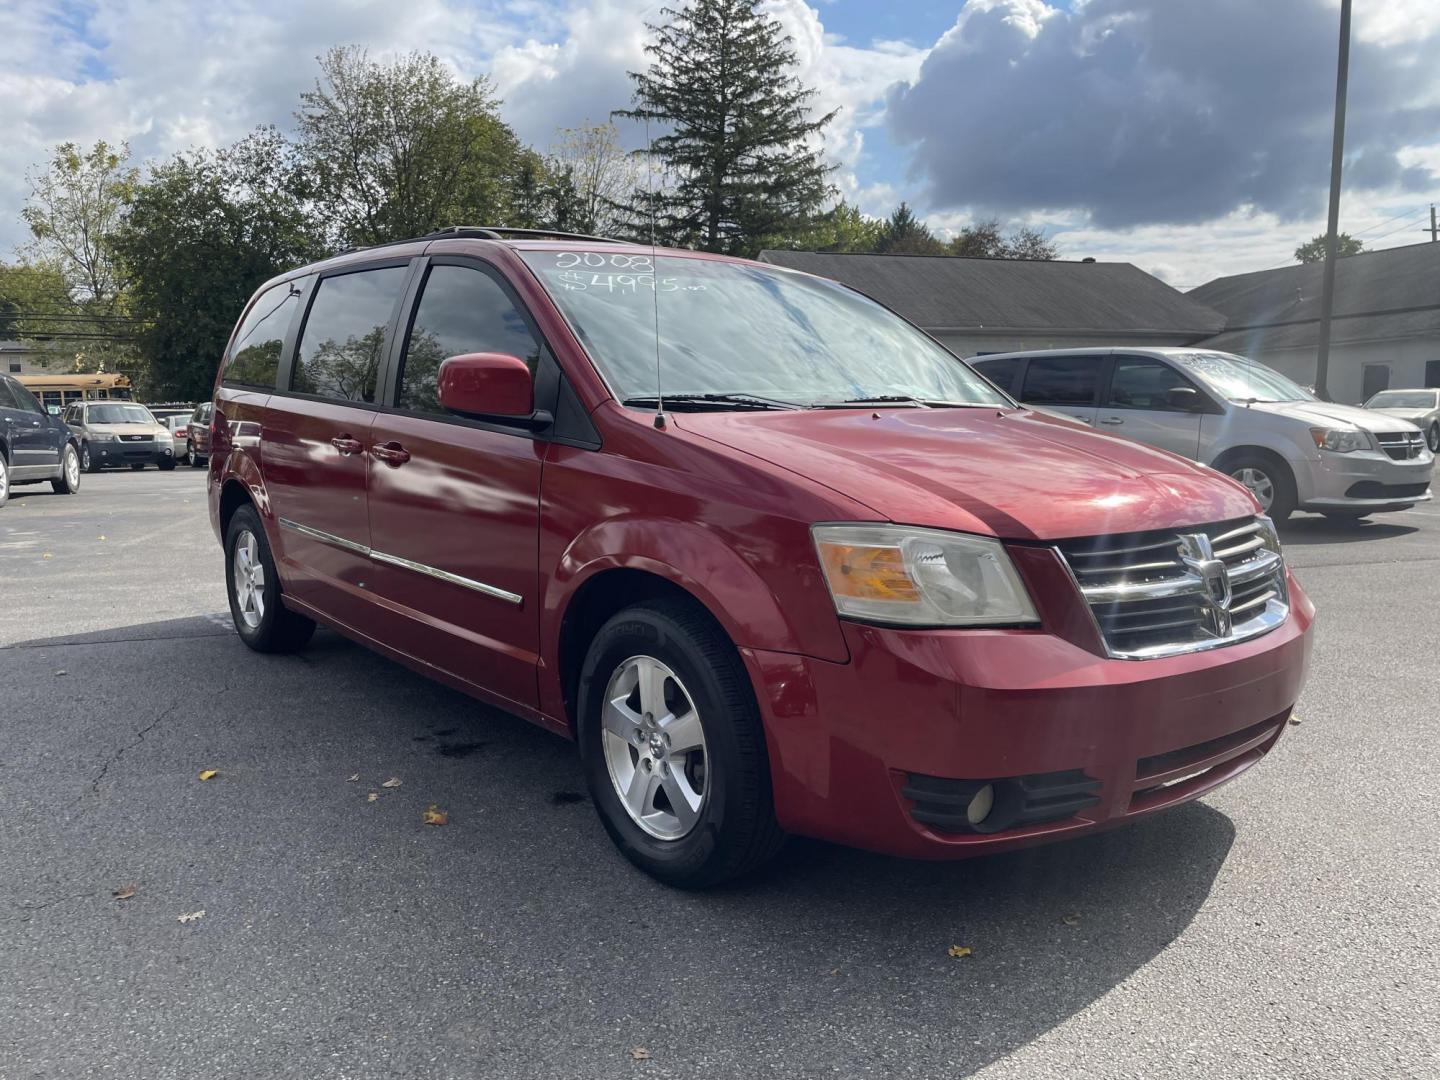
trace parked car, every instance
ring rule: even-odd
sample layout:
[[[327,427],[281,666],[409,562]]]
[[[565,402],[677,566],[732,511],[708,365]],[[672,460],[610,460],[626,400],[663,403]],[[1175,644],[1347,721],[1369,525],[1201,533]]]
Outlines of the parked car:
[[[76,401],[67,406],[63,415],[65,422],[78,441],[83,468],[89,472],[99,472],[103,467],[128,465],[135,471],[153,463],[163,471],[175,468],[175,454],[170,430],[156,421],[144,406],[133,402],[111,401]]]
[[[8,375],[0,374],[0,508],[8,501],[12,487],[49,481],[55,493],[71,495],[80,489],[80,458],[77,444],[60,418],[52,415],[27,388]]]
[[[1432,453],[1440,451],[1440,388],[1385,390],[1371,397],[1363,406],[1367,409],[1372,409],[1414,424],[1425,434],[1427,444]]]
[[[1428,501],[1434,457],[1415,425],[1366,409],[1324,402],[1275,370],[1235,354],[1182,348],[1103,349],[1035,351],[982,356],[972,363],[982,373],[1027,404],[1052,410],[1079,421],[1210,465],[1245,484],[1269,518],[1283,522],[1296,508],[1351,520]]]
[[[170,431],[172,439],[172,450],[176,461],[189,460],[189,437],[190,411],[185,413],[169,415],[162,420],[162,424]]]
[[[203,467],[208,461],[210,438],[210,422],[213,408],[212,403],[206,402],[197,406],[189,418],[187,425],[187,442],[185,454],[192,468]]]
[[[1276,531],[1241,484],[1182,458],[1021,407],[900,317],[838,283],[751,261],[580,238],[526,239],[511,231],[461,230],[342,255],[266,282],[241,315],[216,379],[209,513],[225,554],[231,615],[242,642],[260,653],[301,649],[319,622],[427,675],[576,740],[593,803],[612,840],[638,866],[670,884],[700,887],[759,866],[791,832],[911,857],[961,857],[1090,833],[1202,795],[1252,766],[1281,736],[1303,680],[1314,608],[1286,569]]]

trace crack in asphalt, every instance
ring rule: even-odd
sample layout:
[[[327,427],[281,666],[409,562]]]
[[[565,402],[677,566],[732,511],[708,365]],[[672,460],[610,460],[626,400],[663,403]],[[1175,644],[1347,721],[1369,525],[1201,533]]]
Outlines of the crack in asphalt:
[[[55,898],[37,903],[19,903],[15,905],[22,913],[19,922],[28,922],[35,913],[68,901],[91,897],[96,894],[92,891],[85,891]]]
[[[133,740],[118,748],[103,763],[90,781],[90,792],[98,796],[100,785],[112,765],[116,764],[125,753],[144,742],[147,735],[167,719],[185,701],[183,697],[177,699],[141,728],[135,730]],[[84,798],[84,791],[75,801],[77,802]]]

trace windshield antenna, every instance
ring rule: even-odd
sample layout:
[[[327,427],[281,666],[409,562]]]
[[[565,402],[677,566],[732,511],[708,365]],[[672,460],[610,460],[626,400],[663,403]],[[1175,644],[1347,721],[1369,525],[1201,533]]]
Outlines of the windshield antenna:
[[[656,209],[653,179],[653,148],[650,135],[649,117],[647,113],[645,117],[647,192],[649,207],[649,233],[651,252],[651,270],[654,313],[656,393],[657,411],[654,421],[655,428],[662,430],[665,426],[664,400],[661,385],[661,351],[658,304],[659,289],[658,262],[655,235],[655,221]]]

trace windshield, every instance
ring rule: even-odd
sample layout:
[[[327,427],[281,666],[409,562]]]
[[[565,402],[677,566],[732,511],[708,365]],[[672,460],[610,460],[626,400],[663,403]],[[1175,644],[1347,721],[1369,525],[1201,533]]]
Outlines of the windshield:
[[[1222,353],[1188,353],[1174,355],[1173,359],[1204,382],[1217,393],[1233,401],[1283,402],[1317,400],[1314,395],[1278,372],[1259,363],[1243,357]]]
[[[1436,406],[1436,390],[1410,390],[1408,391],[1388,391],[1377,394],[1367,402],[1367,407],[1376,408],[1405,408],[1430,409]]]
[[[92,424],[155,423],[150,414],[143,406],[126,404],[104,404],[91,406],[87,413],[87,423]]]
[[[803,404],[886,397],[1007,407],[1010,402],[956,357],[874,301],[824,279],[777,268],[670,256],[658,258],[658,278],[650,255],[591,251],[530,251],[521,254],[549,292],[620,400],[654,397],[656,390],[656,331],[658,298],[661,388],[666,395],[745,395]]]

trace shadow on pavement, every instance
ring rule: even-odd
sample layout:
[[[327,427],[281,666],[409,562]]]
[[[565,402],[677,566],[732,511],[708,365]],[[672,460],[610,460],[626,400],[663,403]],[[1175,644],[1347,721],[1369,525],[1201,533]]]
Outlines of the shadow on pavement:
[[[1291,518],[1279,528],[1282,542],[1302,542],[1319,545],[1369,542],[1413,534],[1419,531],[1418,527],[1388,519],[1373,519],[1358,521],[1327,518],[1318,514]]]
[[[206,908],[203,963],[166,962],[135,977],[142,998],[149,979],[180,1007],[153,1020],[182,1043],[208,1047],[257,1035],[208,1029],[221,1003],[244,1000],[279,1048],[324,1021],[335,1044],[401,1065],[429,1060],[470,1075],[607,1075],[631,1068],[625,1048],[643,1044],[668,1075],[729,1074],[744,1061],[746,1076],[965,1075],[1039,1037],[1102,997],[1176,940],[1202,907],[1235,839],[1230,819],[1198,802],[1087,840],[954,863],[909,862],[796,839],[762,875],[707,894],[672,891],[637,872],[614,851],[593,814],[570,743],[458,695],[325,631],[298,657],[259,657],[199,618],[120,629],[64,648],[71,681],[85,679],[86,716],[134,716],[134,720],[89,731],[98,756],[108,738],[129,743],[105,768],[81,770],[83,830],[23,838],[37,850],[67,842],[72,865],[124,849],[142,893],[121,910],[102,891],[92,932],[85,912],[66,913],[65,947],[45,946],[45,968],[19,973],[63,999],[82,974],[95,986],[133,966],[145,939],[117,935],[106,920],[141,920],[152,901],[165,936],[174,937],[175,911]],[[132,1022],[107,1000],[94,1006],[97,1039]],[[450,811],[446,829],[423,827],[419,812],[433,802]],[[34,730],[60,745],[74,740],[54,714]],[[208,706],[165,719],[161,708],[192,693]],[[23,770],[37,802],[52,800],[40,770]],[[46,934],[44,912],[25,924],[27,934]],[[218,781],[195,783],[199,766],[219,769]],[[142,1062],[155,1046],[119,1046]],[[419,983],[446,987],[442,1000],[414,988]],[[130,728],[155,715],[142,742]],[[404,784],[387,792],[379,780],[392,774]],[[974,950],[961,960],[948,955],[953,944]],[[309,997],[313,1012],[288,1010]]]

